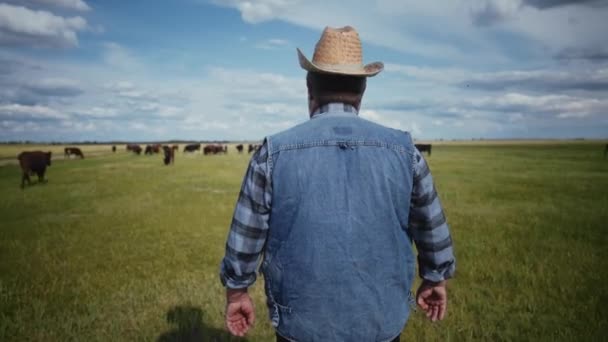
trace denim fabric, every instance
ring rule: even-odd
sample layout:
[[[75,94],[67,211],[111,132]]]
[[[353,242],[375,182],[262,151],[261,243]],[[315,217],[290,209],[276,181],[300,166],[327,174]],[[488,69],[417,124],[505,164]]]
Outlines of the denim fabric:
[[[414,146],[408,133],[391,129],[369,122],[351,113],[333,111],[315,117],[307,122],[281,133],[268,137],[266,141],[273,193],[268,232],[261,270],[264,275],[266,292],[270,314],[278,334],[293,341],[390,341],[400,334],[409,316],[408,297],[415,273],[415,260],[408,225],[414,174]]]

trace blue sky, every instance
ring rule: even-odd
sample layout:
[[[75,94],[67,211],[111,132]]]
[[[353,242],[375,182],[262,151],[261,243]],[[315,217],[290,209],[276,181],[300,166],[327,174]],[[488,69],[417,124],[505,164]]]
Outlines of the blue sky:
[[[363,40],[364,62],[383,61],[386,70],[369,80],[360,115],[370,120],[411,132],[416,139],[527,138],[608,138],[608,42],[605,37],[608,0],[459,0],[449,1],[379,0],[373,1],[257,0],[94,1],[90,0],[0,0],[0,140],[73,140],[258,139],[307,120],[305,73],[297,63],[296,46],[310,56],[324,26],[354,25]]]

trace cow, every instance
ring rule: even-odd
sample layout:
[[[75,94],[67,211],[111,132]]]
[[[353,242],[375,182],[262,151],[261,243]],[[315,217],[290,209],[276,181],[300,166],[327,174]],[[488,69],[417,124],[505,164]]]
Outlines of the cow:
[[[180,147],[176,144],[175,144],[171,146],[171,148],[173,151],[177,151],[179,148]]]
[[[201,144],[189,144],[184,147],[183,152],[189,152],[200,151],[201,147]]]
[[[116,151],[116,147],[114,144],[112,147],[112,152],[115,153]]]
[[[243,151],[243,144],[240,144],[236,146],[236,148],[238,152],[238,153],[242,153]]]
[[[205,155],[210,154],[216,154],[223,153],[227,153],[227,146],[224,146],[220,144],[212,144],[210,145],[206,145],[203,150],[203,151]]]
[[[163,161],[165,165],[173,164],[174,162],[174,153],[175,149],[166,145],[162,146],[162,147],[164,154],[164,156]]]
[[[82,152],[79,148],[75,147],[68,147],[64,148],[64,158],[70,158],[71,155],[80,156],[81,159],[84,159],[84,156]]]
[[[421,153],[426,151],[427,152],[429,157],[431,156],[431,149],[432,145],[430,144],[415,144],[415,146],[418,150]]]
[[[146,155],[152,155],[150,154],[154,153],[154,147],[151,145],[146,145],[144,153]]]
[[[135,144],[127,144],[126,146],[126,150],[129,151],[134,151],[135,147],[139,147],[140,150],[142,148],[139,145]]]
[[[256,144],[249,144],[248,149],[248,153],[251,153],[258,150],[261,146],[262,145]]]
[[[22,172],[22,176],[21,187],[23,190],[26,180],[29,186],[31,184],[30,177],[29,179],[30,174],[37,174],[39,183],[45,183],[47,182],[44,178],[47,166],[51,166],[51,152],[33,151],[26,151],[19,154],[18,157],[19,162]]]
[[[135,144],[128,144],[126,147],[127,152],[128,151],[131,151],[139,155],[142,151],[142,149],[139,145]]]
[[[151,149],[153,153],[158,153],[156,154],[160,153],[161,147],[162,149],[161,144],[153,144],[152,146],[151,144]]]

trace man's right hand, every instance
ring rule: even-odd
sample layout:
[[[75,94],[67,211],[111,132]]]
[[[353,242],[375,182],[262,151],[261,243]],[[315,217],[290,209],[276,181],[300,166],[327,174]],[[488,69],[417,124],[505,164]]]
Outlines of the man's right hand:
[[[433,283],[425,280],[424,279],[417,292],[417,303],[420,308],[425,311],[428,318],[433,321],[443,320],[447,309],[447,297],[446,282],[444,281],[437,283]]]

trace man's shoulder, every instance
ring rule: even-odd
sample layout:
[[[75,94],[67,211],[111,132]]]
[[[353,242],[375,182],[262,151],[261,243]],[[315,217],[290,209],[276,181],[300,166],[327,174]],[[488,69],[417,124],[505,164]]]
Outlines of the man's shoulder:
[[[291,137],[301,131],[307,129],[307,126],[308,127],[313,124],[313,120],[309,119],[305,121],[280,131],[272,134],[266,137],[266,139],[275,140],[281,140],[286,138]]]
[[[412,142],[411,135],[409,131],[391,127],[389,126],[372,121],[360,115],[359,117],[361,121],[368,127],[383,133],[386,135],[391,137],[398,141],[404,141],[409,143]]]

